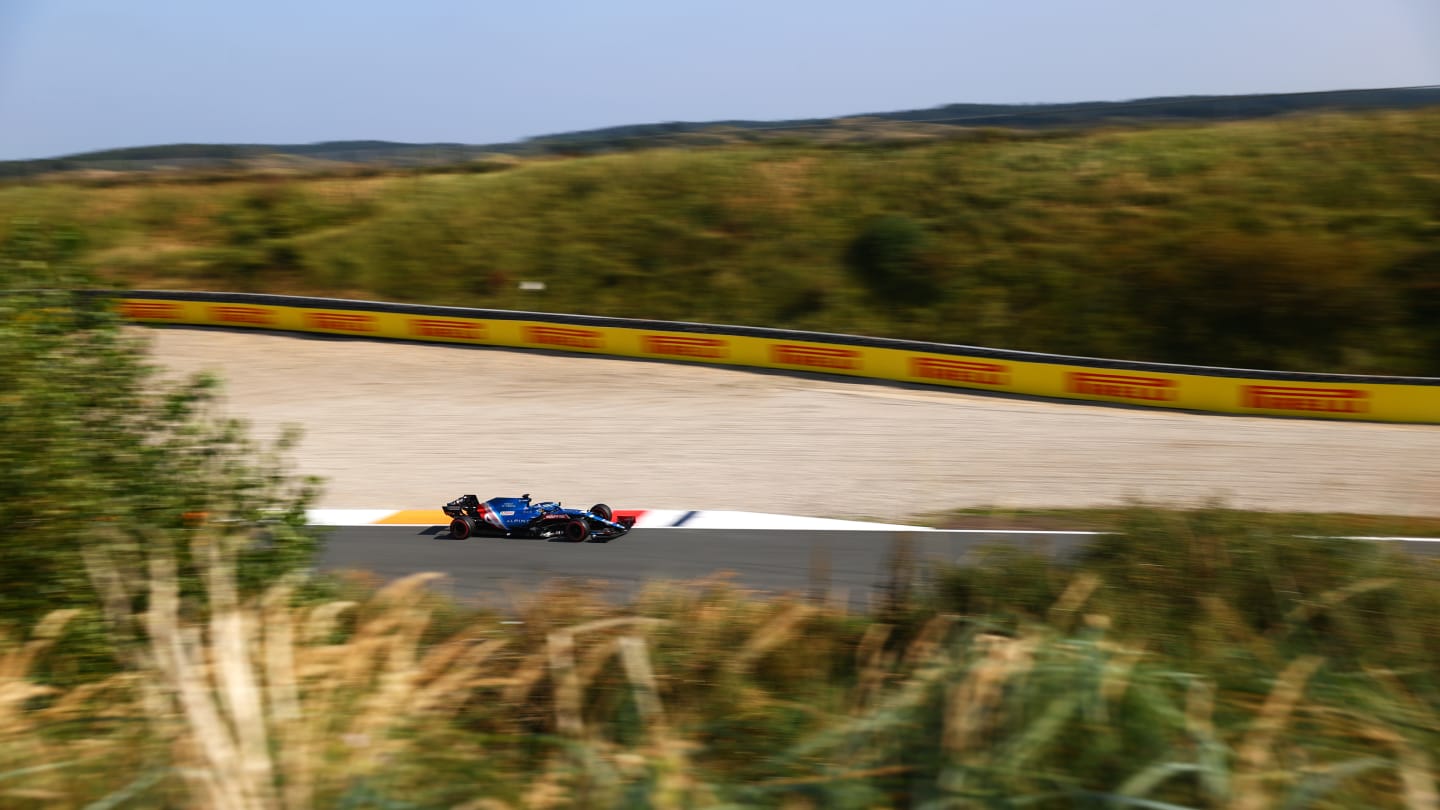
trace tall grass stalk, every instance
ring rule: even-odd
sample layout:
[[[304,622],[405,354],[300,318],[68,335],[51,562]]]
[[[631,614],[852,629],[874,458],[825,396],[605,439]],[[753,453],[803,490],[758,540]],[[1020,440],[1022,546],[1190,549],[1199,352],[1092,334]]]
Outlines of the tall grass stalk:
[[[202,532],[188,557],[203,567],[204,599],[182,596],[177,558],[159,535],[146,539],[144,580],[130,578],[102,552],[87,557],[122,664],[115,675],[65,689],[45,681],[47,662],[65,653],[66,630],[84,617],[56,612],[16,642],[0,644],[0,807],[27,800],[58,808],[142,806],[293,810],[326,807],[504,808],[907,807],[1394,808],[1436,810],[1436,706],[1423,674],[1398,666],[1424,650],[1375,648],[1358,665],[1346,658],[1355,639],[1312,639],[1317,622],[1349,622],[1353,611],[1414,604],[1383,626],[1428,621],[1411,572],[1358,564],[1349,578],[1327,570],[1312,587],[1304,557],[1269,573],[1304,597],[1282,609],[1202,582],[1224,582],[1224,559],[1259,565],[1249,546],[1224,530],[1166,534],[1171,543],[1192,542],[1211,567],[1182,594],[1165,568],[1185,566],[1154,551],[1130,568],[1113,540],[1097,568],[1044,571],[1053,598],[1029,611],[951,612],[916,587],[907,606],[884,605],[884,623],[806,598],[760,596],[721,580],[651,587],[624,606],[588,587],[562,584],[524,597],[510,613],[458,608],[427,589],[437,575],[417,575],[381,587],[331,586],[324,601],[300,577],[285,578],[251,599],[235,590],[234,551],[246,537]],[[1187,646],[1155,631],[1155,596],[1138,591],[1153,584],[1169,591],[1182,615],[1217,626],[1199,655],[1176,655]]]

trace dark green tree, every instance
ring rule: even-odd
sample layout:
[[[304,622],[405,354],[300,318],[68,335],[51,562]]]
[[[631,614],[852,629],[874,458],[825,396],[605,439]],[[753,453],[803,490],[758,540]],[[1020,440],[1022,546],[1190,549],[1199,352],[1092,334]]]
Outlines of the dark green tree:
[[[1400,310],[1413,337],[1413,343],[1405,372],[1430,376],[1440,375],[1440,247],[1419,253],[1387,269],[1384,278],[1399,303]],[[1440,243],[1440,227],[1434,237],[1436,243]]]
[[[885,302],[912,305],[924,303],[937,295],[938,288],[934,265],[928,255],[928,238],[923,226],[905,215],[891,214],[872,218],[863,225],[846,250],[845,263],[858,280]]]

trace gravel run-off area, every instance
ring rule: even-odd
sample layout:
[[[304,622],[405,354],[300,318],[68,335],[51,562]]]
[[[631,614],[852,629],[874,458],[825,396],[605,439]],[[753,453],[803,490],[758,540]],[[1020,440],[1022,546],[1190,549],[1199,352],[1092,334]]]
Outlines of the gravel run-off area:
[[[287,423],[303,428],[303,440],[291,457],[298,472],[325,478],[321,508],[433,508],[460,494],[517,495],[526,492],[577,507],[603,500],[617,508],[739,510],[896,521],[958,507],[1087,507],[1136,500],[1187,507],[1218,499],[1233,507],[1275,510],[1440,516],[1440,427],[1213,415],[1056,402],[723,368],[498,349],[351,340],[251,332],[170,328],[148,330],[153,360],[169,376],[212,370],[224,380],[224,413],[247,420],[262,440]]]

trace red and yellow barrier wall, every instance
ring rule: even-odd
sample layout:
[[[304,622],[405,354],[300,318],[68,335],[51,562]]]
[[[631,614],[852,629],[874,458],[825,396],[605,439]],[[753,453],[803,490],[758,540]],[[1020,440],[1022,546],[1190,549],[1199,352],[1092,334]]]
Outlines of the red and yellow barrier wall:
[[[927,343],[753,328],[546,314],[248,294],[128,291],[113,293],[121,315],[138,323],[220,326],[486,346],[498,346],[826,373],[1005,393],[1223,413],[1440,424],[1440,378],[1369,377],[1223,369],[1067,357]]]

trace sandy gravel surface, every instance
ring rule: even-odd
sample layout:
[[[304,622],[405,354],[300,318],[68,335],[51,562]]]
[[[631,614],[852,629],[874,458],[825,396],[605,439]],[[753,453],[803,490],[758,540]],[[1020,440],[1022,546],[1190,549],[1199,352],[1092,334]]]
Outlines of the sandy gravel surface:
[[[705,367],[487,349],[383,343],[220,331],[165,329],[152,331],[154,361],[175,374],[213,369],[226,380],[227,412],[249,420],[263,437],[285,423],[302,425],[306,436],[294,457],[300,470],[328,479],[320,506],[340,508],[432,507],[465,492],[489,496],[527,492],[578,507],[601,499],[616,507],[744,510],[898,520],[945,508],[969,506],[1090,506],[1136,498],[1184,505],[1220,496],[1236,507],[1440,515],[1440,427],[1215,416],[1043,402]]]

